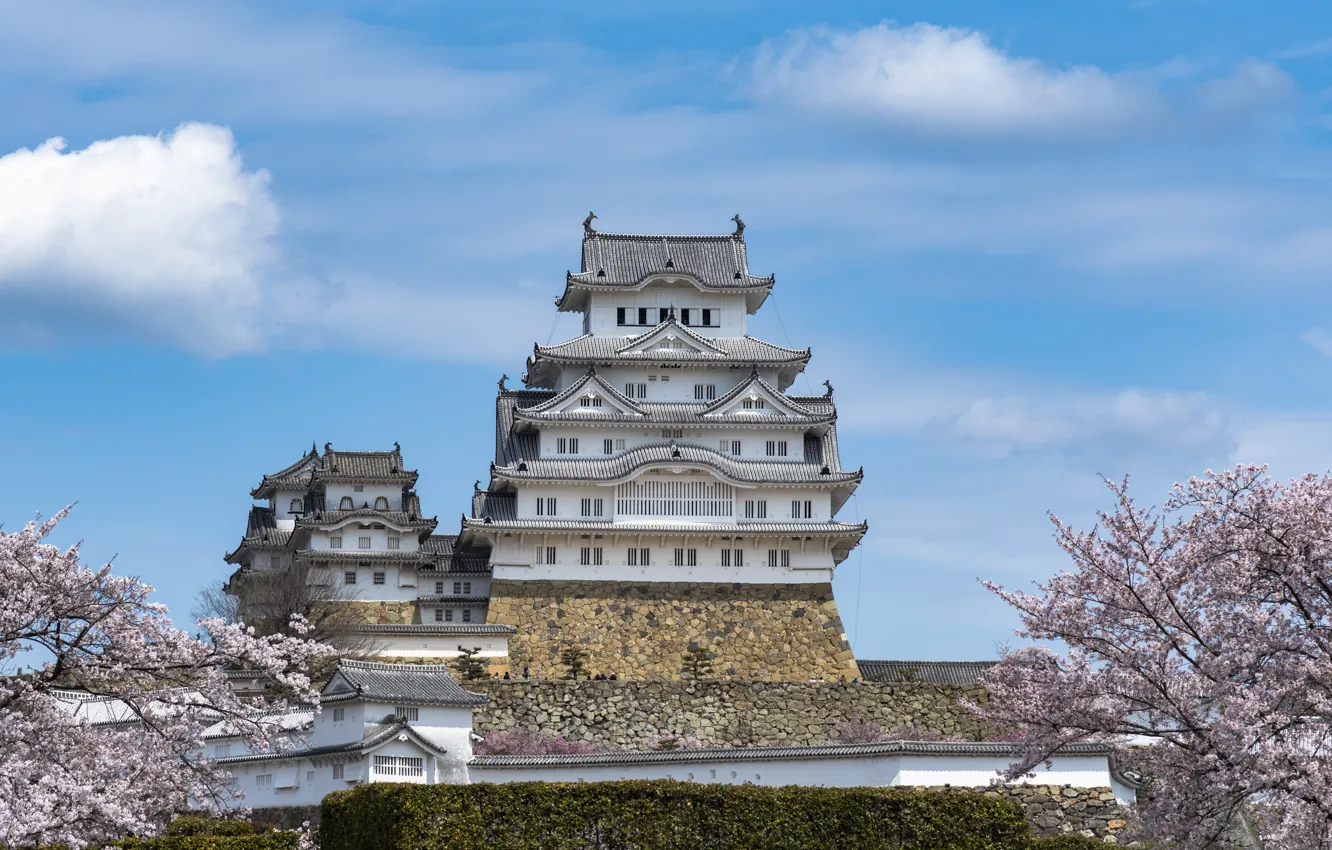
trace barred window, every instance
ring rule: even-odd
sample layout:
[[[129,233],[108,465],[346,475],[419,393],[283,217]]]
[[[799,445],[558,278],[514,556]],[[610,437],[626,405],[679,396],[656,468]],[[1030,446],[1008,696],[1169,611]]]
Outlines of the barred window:
[[[389,510],[389,503],[387,497],[383,496],[376,497],[374,506],[376,510],[385,511]]]
[[[721,482],[636,480],[619,484],[616,488],[616,516],[704,517],[723,518],[734,516],[733,486]]]
[[[345,768],[345,764],[334,764],[331,769],[332,771],[332,778],[337,779],[343,779],[345,775],[344,772]]]
[[[537,516],[556,516],[557,501],[553,496],[546,498],[536,498],[536,510]]]
[[[790,568],[790,549],[785,549],[779,550],[771,548],[768,552],[768,567],[777,567]]]
[[[374,760],[374,773],[381,776],[416,777],[424,777],[424,759],[419,757],[385,756],[375,755]]]
[[[333,711],[333,722],[342,722],[345,718],[345,708],[335,708]]]
[[[387,548],[390,550],[400,550],[400,538],[395,536],[391,536],[387,538]]]
[[[472,610],[465,607],[462,611],[462,621],[469,624],[472,620]]]
[[[438,609],[434,609],[434,622],[443,622],[444,618],[444,613],[443,609],[436,608]]]
[[[255,778],[257,787],[266,788],[273,786],[273,774],[258,774]]]
[[[770,440],[766,442],[766,452],[767,456],[776,456],[785,457],[788,453],[788,442],[784,440],[780,441]]]
[[[367,536],[358,537],[358,548],[363,549],[371,549],[371,538]]]
[[[539,565],[552,565],[556,563],[556,547],[552,546],[546,546],[544,547],[537,547],[536,552],[536,563]]]
[[[608,438],[603,440],[603,452],[605,455],[609,455],[613,453],[613,446],[614,442],[613,439]]]
[[[754,398],[743,399],[742,408],[748,410],[761,410],[766,408],[765,400]]]
[[[329,545],[331,549],[342,549],[343,539],[341,536],[331,536],[329,539]]]
[[[580,565],[594,565],[599,566],[603,564],[603,547],[582,547],[580,554]]]
[[[355,585],[357,582],[357,572],[349,570],[344,572],[344,585]]]
[[[386,582],[386,575],[384,571],[375,571],[373,574],[373,584],[378,585],[384,585]]]
[[[662,437],[666,439],[681,439],[684,435],[683,429],[662,429]]]
[[[694,396],[695,400],[716,400],[716,384],[696,384],[694,387]]]
[[[747,519],[767,519],[767,500],[746,500],[745,504],[744,517]]]
[[[454,619],[454,610],[450,608],[448,609],[444,609],[444,618],[446,622],[452,622]]]
[[[627,551],[627,565],[632,566],[650,566],[650,548],[629,548]]]

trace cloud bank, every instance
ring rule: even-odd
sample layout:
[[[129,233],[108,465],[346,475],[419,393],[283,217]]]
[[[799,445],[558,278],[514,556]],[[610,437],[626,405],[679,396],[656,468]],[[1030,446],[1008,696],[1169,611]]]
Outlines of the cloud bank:
[[[761,100],[824,113],[868,120],[904,133],[929,136],[1035,139],[1078,139],[1127,135],[1175,123],[1181,106],[1158,90],[1149,74],[1109,73],[1093,66],[1052,67],[1037,60],[1010,56],[976,30],[919,23],[904,27],[887,22],[847,33],[821,28],[797,30],[761,46],[751,67],[753,92]],[[1250,59],[1236,68],[1233,75],[1206,83],[1186,95],[1188,112],[1214,120],[1238,120],[1288,94],[1292,85],[1284,73],[1270,64]]]
[[[73,152],[60,137],[0,157],[0,266],[0,297],[65,308],[89,316],[107,313],[189,348],[219,353],[252,347],[257,343],[255,320],[265,298],[262,280],[277,255],[271,243],[279,224],[278,208],[270,194],[267,171],[246,171],[228,129],[205,124],[183,124],[168,135],[119,137],[95,143]]]

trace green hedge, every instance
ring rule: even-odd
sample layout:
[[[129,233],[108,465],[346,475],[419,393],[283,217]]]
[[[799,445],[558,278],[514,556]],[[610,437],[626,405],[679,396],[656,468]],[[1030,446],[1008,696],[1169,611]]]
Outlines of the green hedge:
[[[296,850],[298,839],[297,832],[277,831],[270,825],[257,824],[237,819],[214,819],[196,816],[183,816],[172,821],[161,836],[153,838],[126,838],[109,845],[122,850]]]
[[[1020,807],[1007,801],[967,792],[936,792],[896,788],[840,788],[731,786],[662,781],[621,781],[592,783],[531,783],[452,785],[373,784],[330,794],[323,800],[321,826],[322,850],[617,850],[806,850],[810,848],[921,850],[1026,850],[1031,839]]]
[[[1108,845],[1099,839],[1091,838],[1079,835],[1060,835],[1050,837],[1034,839],[1031,845],[1032,850],[1104,850]]]

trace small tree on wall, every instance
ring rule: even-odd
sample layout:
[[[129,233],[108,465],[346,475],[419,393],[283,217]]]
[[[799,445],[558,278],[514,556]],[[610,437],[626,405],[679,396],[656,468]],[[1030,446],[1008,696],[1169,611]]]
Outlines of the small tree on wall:
[[[467,681],[473,681],[486,679],[488,671],[488,663],[476,656],[480,651],[479,646],[469,649],[459,646],[460,656],[453,662],[460,679]]]
[[[713,674],[712,661],[716,658],[716,654],[702,647],[692,644],[684,653],[681,671],[684,677],[697,680],[703,679]]]
[[[584,673],[586,660],[589,655],[586,651],[575,647],[571,647],[562,651],[560,655],[561,661],[567,670],[566,678],[576,680]]]

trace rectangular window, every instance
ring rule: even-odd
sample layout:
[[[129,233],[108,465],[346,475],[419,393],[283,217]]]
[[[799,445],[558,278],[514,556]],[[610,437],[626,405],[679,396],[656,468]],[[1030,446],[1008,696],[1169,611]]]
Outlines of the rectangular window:
[[[790,568],[790,550],[784,549],[780,551],[780,566],[784,568]]]
[[[658,323],[666,322],[669,318],[670,312],[669,308],[658,308]]]
[[[617,438],[615,441],[615,449],[618,451],[623,451],[625,448],[625,440],[622,438]]]
[[[335,708],[333,711],[333,722],[342,722],[345,718],[345,709],[341,708]]]
[[[695,400],[716,400],[716,392],[717,388],[715,384],[696,384],[694,388],[694,394]]]
[[[390,550],[400,550],[400,537],[391,536],[387,538],[387,548]]]
[[[604,499],[600,498],[582,498],[580,501],[580,515],[584,517],[600,517],[604,515]]]
[[[434,622],[443,622],[443,609],[438,609],[434,609]]]
[[[684,566],[684,548],[675,548],[674,553],[674,566]]]
[[[459,581],[455,581],[453,584],[453,595],[462,595],[463,591],[463,582]]]
[[[611,455],[614,450],[614,443],[613,439],[608,438],[603,440],[603,453],[606,455]]]
[[[627,398],[634,399],[645,399],[647,395],[647,383],[629,383],[625,385],[625,394]]]
[[[355,585],[357,582],[357,575],[355,571],[344,571],[344,585]]]
[[[650,548],[629,548],[627,551],[627,564],[631,566],[650,566]]]
[[[617,310],[617,325],[622,326],[626,325],[626,308],[620,306]]]
[[[743,566],[743,549],[723,549],[721,552],[721,566],[734,566],[738,567]]]
[[[649,314],[648,308],[638,308],[638,323],[641,327],[649,324],[648,314]]]
[[[746,500],[745,505],[745,519],[767,519],[767,500]]]
[[[344,771],[345,765],[341,764],[334,764],[331,769],[332,771],[332,778],[337,779],[344,779]]]
[[[381,776],[414,777],[424,777],[424,759],[420,757],[386,756],[375,755],[374,760],[374,774]]]
[[[771,548],[768,552],[768,567],[777,567],[790,568],[790,549],[785,549],[779,550]]]
[[[230,756],[230,743],[226,744],[218,744],[215,748],[215,757],[222,758]]]
[[[778,564],[778,550],[774,549],[770,549],[768,552],[768,567],[776,567]]]
[[[731,566],[731,549],[722,549],[721,551],[720,560],[721,566],[726,567]]]
[[[375,571],[373,574],[373,585],[384,585],[386,580],[386,575],[384,571]]]
[[[539,565],[552,565],[556,563],[556,547],[552,546],[537,547],[536,552],[536,563]]]
[[[715,311],[706,307],[701,310],[702,316],[702,325],[710,327],[713,326],[712,318]]]
[[[264,788],[272,787],[273,783],[273,774],[258,774],[255,778],[257,787]]]
[[[733,549],[733,565],[739,567],[744,566],[743,549]]]
[[[329,539],[329,545],[331,549],[342,549],[343,539],[341,536],[331,536]]]
[[[768,440],[766,443],[766,454],[771,457],[776,456],[783,457],[787,456],[788,445],[788,441],[780,441]]]
[[[469,624],[472,620],[472,610],[465,607],[462,611],[462,621]]]
[[[687,566],[693,567],[698,565],[698,550],[695,548],[688,548],[686,554]]]
[[[536,499],[537,516],[555,516],[557,504],[555,497],[549,497]]]
[[[463,581],[462,584],[462,589],[461,591],[462,595],[471,595],[472,591],[472,583],[469,581]]]
[[[435,595],[443,595],[445,591],[444,592],[445,583],[441,581],[435,582]]]
[[[411,706],[397,706],[394,710],[395,717],[410,721],[419,721],[419,707]]]
[[[578,438],[558,438],[557,443],[557,453],[562,454],[578,454],[579,442]]]
[[[803,503],[803,518],[808,519],[813,517],[812,500],[805,500]]]
[[[354,485],[354,492],[363,492],[364,490],[364,485]]]
[[[730,444],[730,453],[734,456],[740,456],[742,447],[741,441],[737,440],[733,440]]]
[[[742,403],[743,409],[758,410],[763,410],[766,406],[765,400],[761,399],[745,399]]]
[[[691,312],[690,308],[682,308],[680,312],[681,319],[681,323],[685,325],[691,325]]]
[[[363,550],[371,548],[371,538],[367,536],[358,537],[358,548]]]
[[[454,613],[453,609],[444,609],[444,618],[446,622],[452,622],[454,619]]]
[[[594,565],[599,566],[603,564],[603,547],[582,547],[580,555],[580,565]]]
[[[580,406],[587,408],[599,408],[603,406],[603,399],[599,396],[585,396],[580,399]]]
[[[684,433],[683,429],[662,429],[662,437],[666,439],[682,439]]]

